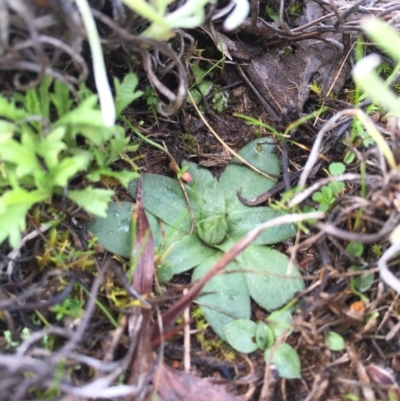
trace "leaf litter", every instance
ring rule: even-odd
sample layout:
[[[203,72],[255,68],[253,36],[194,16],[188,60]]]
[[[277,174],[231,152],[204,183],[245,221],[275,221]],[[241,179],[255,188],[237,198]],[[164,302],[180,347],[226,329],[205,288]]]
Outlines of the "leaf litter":
[[[237,399],[248,390],[247,399],[298,400],[373,399],[398,399],[398,388],[388,366],[396,373],[397,347],[393,340],[397,332],[398,297],[376,280],[366,293],[360,308],[357,293],[348,289],[350,280],[365,273],[374,274],[381,247],[386,250],[388,235],[399,222],[397,200],[397,177],[382,165],[376,146],[364,151],[368,166],[366,178],[353,174],[350,189],[355,192],[359,185],[366,185],[365,198],[348,195],[337,198],[326,220],[317,224],[300,243],[296,242],[289,250],[297,250],[296,260],[308,285],[302,294],[292,322],[293,333],[287,341],[300,353],[302,381],[279,381],[258,354],[251,356],[249,370],[243,369],[243,361],[237,356],[234,364],[241,371],[226,389],[194,376],[174,370],[163,362],[168,353],[167,339],[176,336],[171,345],[178,347],[180,327],[173,323],[215,276],[233,262],[232,269],[237,271],[234,260],[255,238],[254,233],[239,241],[229,250],[224,249],[214,266],[181,297],[172,283],[165,294],[153,297],[154,250],[149,235],[149,226],[155,227],[157,221],[137,199],[136,264],[132,289],[126,288],[129,272],[122,269],[123,261],[106,258],[102,264],[91,254],[77,254],[61,269],[57,257],[53,260],[52,269],[44,270],[40,263],[48,251],[47,227],[41,227],[36,233],[32,219],[29,238],[22,242],[19,251],[12,253],[6,243],[1,246],[2,266],[8,272],[1,279],[2,342],[0,358],[1,386],[6,400],[38,399],[45,390],[47,399],[115,399],[144,398],[156,391],[161,399]],[[348,100],[342,96],[337,100],[327,97],[337,65],[341,68],[348,45],[344,36],[352,43],[359,32],[358,22],[364,13],[380,14],[390,22],[399,5],[386,2],[348,4],[304,1],[302,16],[292,22],[282,13],[281,26],[260,14],[267,32],[263,43],[273,43],[272,50],[252,40],[257,32],[238,32],[230,38],[210,33],[216,45],[224,44],[235,61],[252,60],[248,69],[249,81],[258,88],[269,106],[261,106],[243,85],[235,83],[242,76],[229,66],[217,77],[222,84],[233,85],[232,92],[237,99],[228,112],[217,114],[208,109],[208,118],[226,142],[238,151],[253,139],[255,130],[234,118],[233,112],[249,114],[275,125],[278,130],[322,102],[330,106],[330,115],[348,106]],[[71,3],[32,1],[32,8],[3,5],[0,9],[2,18],[11,13],[10,27],[21,29],[27,34],[9,40],[2,35],[0,67],[4,72],[1,88],[6,91],[22,90],[38,84],[45,73],[63,80],[73,91],[92,74],[81,54],[84,33]],[[160,108],[167,116],[183,107],[190,110],[178,88],[187,87],[188,78],[177,40],[176,48],[154,43],[151,51],[143,51],[143,39],[135,35],[139,20],[136,15],[122,16],[124,23],[118,27],[118,11],[111,15],[102,2],[93,2],[96,18],[103,25],[104,45],[109,47],[108,61],[116,76],[125,74],[120,62],[125,61],[119,46],[138,56],[147,67],[148,77],[157,92],[170,94]],[[145,104],[128,110],[131,121],[146,120],[141,132],[162,141],[178,161],[191,158],[210,167],[216,177],[227,164],[219,144],[211,138],[196,116],[186,112],[179,120],[156,120]],[[303,167],[319,130],[327,134],[322,144],[315,146],[316,151],[335,162],[342,158],[350,142],[341,139],[349,129],[351,117],[342,114],[341,119],[308,123],[291,133],[293,141],[301,141],[303,149],[289,145],[290,165],[283,168],[292,171]],[[64,318],[60,326],[53,318],[51,308],[78,292],[85,301],[83,319]],[[167,156],[143,145],[141,165],[146,172],[166,174]],[[87,250],[87,239],[81,237],[81,230],[68,215],[61,228],[76,250]],[[345,250],[350,240],[373,244],[358,261],[363,270],[352,272],[347,269],[356,262]],[[330,350],[327,343],[330,326],[345,339],[346,350],[341,352]],[[121,190],[110,213],[131,212],[131,197]],[[190,150],[177,135],[177,126],[195,136],[198,146],[197,151]],[[309,185],[323,186],[320,169],[323,164],[318,161],[308,173]],[[165,67],[162,56],[173,60],[171,74],[152,74],[153,62]],[[322,76],[322,99],[309,92],[308,86]],[[265,309],[251,304],[251,314],[265,319]],[[129,230],[130,221],[123,220],[108,230]],[[263,183],[258,194],[242,194],[247,199],[251,199],[270,189],[270,185]],[[341,74],[336,82],[339,95],[347,69],[340,68]],[[126,291],[122,301],[115,297],[116,282]],[[286,54],[274,48],[287,42],[294,52]],[[128,258],[129,237],[117,253]],[[54,26],[60,29],[59,37],[48,43],[47,35],[54,36]],[[243,26],[259,28],[260,23],[249,20]],[[163,244],[163,236],[154,235],[154,244]],[[138,68],[139,80],[146,79],[146,73]],[[24,339],[20,333],[27,328],[31,335]],[[47,12],[51,17],[45,25],[42,18]],[[191,32],[200,40],[205,40],[200,32]],[[304,11],[313,7],[319,10],[304,15]],[[285,152],[281,142],[277,141],[278,151]],[[181,280],[189,287],[189,278],[184,276]],[[161,58],[153,57],[153,50],[162,54]],[[214,351],[217,364],[222,354]],[[290,63],[294,67],[280,75]],[[259,82],[254,72],[264,75]],[[118,10],[118,1],[111,1],[112,5]],[[100,246],[95,250],[99,256],[103,250]],[[118,321],[116,312],[125,314]],[[118,45],[111,35],[118,35]],[[32,15],[34,23],[27,27]],[[129,305],[124,304],[128,293]]]

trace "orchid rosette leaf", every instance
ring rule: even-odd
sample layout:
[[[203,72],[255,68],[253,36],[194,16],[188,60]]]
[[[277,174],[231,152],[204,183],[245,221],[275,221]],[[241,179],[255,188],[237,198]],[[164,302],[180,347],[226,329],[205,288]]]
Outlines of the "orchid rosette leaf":
[[[178,180],[159,175],[143,174],[143,190],[144,204],[155,240],[155,246],[159,247],[163,266],[171,266],[175,275],[194,268],[192,280],[196,280],[204,275],[221,256],[234,245],[237,240],[262,223],[281,215],[280,211],[267,207],[251,208],[241,203],[237,196],[238,189],[242,189],[242,196],[249,198],[256,197],[273,186],[280,172],[279,160],[273,152],[275,145],[264,138],[253,141],[239,151],[239,155],[272,178],[261,175],[235,158],[228,164],[219,181],[208,170],[194,163],[183,161],[182,166],[194,177],[191,182],[184,185],[185,194]],[[266,310],[270,311],[282,306],[299,291],[303,290],[304,284],[298,269],[286,256],[265,245],[276,243],[294,236],[296,231],[293,225],[287,224],[264,231],[255,242],[241,253],[226,269],[231,274],[222,274],[215,277],[207,284],[204,290],[206,295],[200,296],[200,307],[212,328],[221,338],[225,338],[223,326],[236,319],[248,319],[250,315],[250,297]],[[130,219],[130,208],[125,205],[120,209],[126,217],[118,216],[124,222],[122,228],[115,227],[115,207],[112,203],[107,219],[98,219],[91,226],[91,230],[107,250],[127,256],[129,252],[126,247],[129,242],[126,221]],[[136,181],[132,181],[128,187],[132,197],[136,197]],[[126,244],[122,254],[121,244]]]

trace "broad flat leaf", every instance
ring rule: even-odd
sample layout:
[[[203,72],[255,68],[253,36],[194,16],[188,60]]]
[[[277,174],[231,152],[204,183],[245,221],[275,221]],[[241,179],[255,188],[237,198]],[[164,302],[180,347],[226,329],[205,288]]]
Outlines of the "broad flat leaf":
[[[272,357],[272,361],[276,366],[280,377],[288,379],[292,379],[301,378],[301,365],[299,357],[295,349],[288,344],[282,342],[274,351]],[[267,349],[264,354],[265,360],[268,361],[271,355],[271,349]]]
[[[178,274],[191,269],[196,266],[197,266],[205,260],[210,258],[215,252],[215,250],[206,246],[196,234],[191,234],[185,236],[171,245],[172,249],[164,261],[170,262],[174,270],[174,274]],[[169,246],[172,241],[168,241]]]
[[[375,277],[374,273],[367,273],[362,275],[353,277],[351,278],[351,282],[355,284],[356,289],[361,292],[366,292],[372,285],[374,281]],[[358,266],[354,265],[349,269],[352,271],[358,271],[362,270],[363,266]]]
[[[199,104],[202,98],[200,91],[199,91],[196,89],[191,89],[190,92],[191,95],[195,104]]]
[[[87,188],[80,190],[72,190],[68,191],[68,198],[72,200],[79,206],[83,208],[88,212],[97,216],[106,217],[107,215],[106,211],[111,198],[114,194],[115,191],[98,188],[87,187]]]
[[[312,199],[316,202],[321,203],[325,201],[325,198],[323,194],[321,193],[323,192],[318,191],[313,194]]]
[[[182,163],[182,167],[188,167],[188,171],[191,173],[193,179],[188,185],[198,193],[201,199],[202,213],[202,219],[205,219],[211,216],[221,216],[225,215],[226,211],[225,197],[224,196],[217,180],[213,176],[210,171],[194,163],[183,161]]]
[[[169,225],[183,232],[188,233],[190,232],[192,222],[190,212],[183,192],[177,180],[164,176],[152,174],[143,174],[143,184],[144,202],[146,209]],[[191,201],[191,205],[195,216],[199,217],[200,213],[200,200],[197,194],[191,188],[187,187],[186,188]],[[135,180],[129,184],[128,189],[132,196],[136,198],[136,187],[137,181]]]
[[[226,199],[228,213],[237,210],[247,209],[248,207],[242,204],[237,197],[237,191],[241,188],[241,195],[247,199],[252,199],[263,193],[275,185],[277,179],[270,179],[263,176],[241,163],[237,158],[233,158],[224,171],[221,176],[219,182]],[[278,176],[280,172],[280,164],[277,156],[272,153],[276,146],[269,140],[265,138],[261,138],[249,143],[238,152],[242,157],[253,165],[266,173]]]
[[[202,218],[205,219],[211,216],[215,216],[216,215],[225,217],[226,211],[226,201],[218,182],[215,178],[210,184],[204,191],[199,193],[202,203]]]
[[[143,91],[135,91],[138,83],[138,77],[133,73],[128,73],[123,79],[122,83],[116,78],[114,76],[114,85],[116,94],[115,99],[116,113],[118,117],[126,107],[135,100],[143,94]]]
[[[352,256],[356,258],[357,258],[361,257],[364,252],[364,244],[358,241],[351,241],[346,247],[346,251]]]
[[[268,311],[276,309],[282,306],[296,294],[304,289],[304,282],[296,266],[293,264],[288,272],[289,259],[281,253],[265,246],[258,246],[254,245],[247,248],[236,258],[242,268],[252,271],[245,274],[251,297],[262,307]]]
[[[96,164],[100,169],[106,167],[106,161],[108,157],[107,150],[103,148],[102,149],[98,148],[94,148],[92,152],[93,158]],[[97,170],[91,170],[90,174],[94,176],[99,176],[101,175],[97,174]],[[89,179],[95,181],[97,181],[95,179],[91,178]]]
[[[345,342],[342,336],[335,332],[329,330],[328,335],[328,339],[329,349],[333,351],[341,351],[345,349],[346,347]]]
[[[258,345],[255,341],[257,327],[256,323],[250,320],[246,319],[238,319],[232,321],[224,326],[223,330],[226,337],[226,341],[236,350],[242,353],[249,353],[253,352],[258,349]]]
[[[103,218],[97,217],[94,222],[90,222],[88,225],[88,229],[92,234],[98,238],[98,242],[109,252],[128,258],[130,257],[131,251],[131,243],[130,226],[132,210],[134,204],[130,202],[122,202],[118,203],[109,203],[107,211],[107,217]]]
[[[236,242],[229,237],[227,237],[223,242],[216,245],[214,247],[225,253],[229,251],[234,245],[235,247]]]
[[[233,240],[238,240],[247,234],[253,229],[263,223],[284,214],[269,207],[259,207],[249,208],[248,206],[246,210],[241,210],[229,213],[227,218],[228,230],[228,234]],[[277,226],[266,229],[253,243],[256,245],[264,245],[277,243],[295,236],[296,232],[296,227],[292,224],[284,224],[286,225]]]
[[[263,322],[259,322],[257,325],[255,337],[256,342],[259,348],[263,350],[272,346],[275,340],[273,331],[270,328],[270,327]]]
[[[120,202],[118,203],[110,203],[108,206],[106,218],[96,217],[95,221],[88,224],[88,230],[94,234],[98,239],[99,243],[109,252],[128,258],[131,256],[131,238],[130,229],[132,209],[134,204],[130,202]],[[161,245],[163,240],[161,234],[158,223],[157,218],[149,213],[146,213],[152,232],[154,242],[157,242],[156,247]]]
[[[166,252],[169,252],[169,247],[177,242],[181,241],[184,237],[188,235],[184,232],[180,231],[173,227],[163,222],[157,217],[150,213],[151,212],[146,211],[147,214],[151,215],[155,218],[158,223],[158,229],[160,233],[162,241],[155,243],[156,247],[163,245]]]
[[[191,173],[193,180],[189,184],[193,189],[200,193],[205,191],[209,185],[213,182],[214,178],[211,172],[207,169],[198,165],[198,164],[183,160],[182,163],[182,168],[188,168],[187,171]]]
[[[221,338],[225,339],[223,328],[226,324],[236,319],[249,319],[251,314],[249,292],[246,281],[242,272],[237,272],[228,274],[219,274],[207,283],[203,288],[202,292],[212,292],[198,298],[202,310],[207,321],[216,334]],[[193,282],[203,277],[220,258],[223,254],[219,251],[214,251],[214,255],[206,260],[194,269],[192,277]],[[238,263],[232,261],[224,270],[226,272],[239,269]],[[209,305],[210,307],[204,306]]]
[[[166,261],[161,264],[157,269],[156,274],[157,272],[157,279],[161,282],[168,282],[173,278],[174,272],[173,267],[170,262]]]
[[[346,165],[340,162],[334,162],[329,165],[329,170],[332,175],[339,175],[344,173],[346,169]]]
[[[193,163],[183,161],[182,168],[188,168],[188,172],[192,175],[192,181],[187,185],[199,195],[201,208],[201,220],[197,220],[196,224],[197,232],[201,239],[208,245],[214,245],[219,243],[225,238],[227,231],[227,226],[225,218],[226,210],[225,199],[218,182],[212,175],[211,172]]]

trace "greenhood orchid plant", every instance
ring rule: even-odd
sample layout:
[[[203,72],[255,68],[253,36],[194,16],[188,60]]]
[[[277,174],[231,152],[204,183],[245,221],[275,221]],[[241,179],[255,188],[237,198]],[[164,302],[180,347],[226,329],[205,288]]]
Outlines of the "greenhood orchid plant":
[[[178,180],[159,175],[143,174],[143,192],[144,204],[159,257],[158,275],[160,280],[168,281],[174,275],[193,269],[192,280],[196,280],[205,275],[217,260],[241,238],[260,224],[284,213],[268,207],[247,207],[238,200],[237,191],[241,189],[243,197],[253,198],[274,185],[276,181],[260,174],[233,158],[218,181],[208,170],[190,162],[183,162],[183,167],[192,175],[192,181],[184,185],[187,199]],[[200,306],[212,328],[221,338],[225,339],[224,326],[236,319],[250,319],[250,297],[268,311],[282,307],[293,295],[305,287],[297,267],[293,265],[285,255],[268,246],[294,236],[296,231],[291,223],[266,230],[225,269],[226,274],[215,276],[204,288],[205,294],[199,300]],[[98,218],[89,228],[108,251],[130,258],[131,252],[130,218],[133,204],[129,202],[110,203],[107,218]],[[278,176],[280,171],[279,161],[273,150],[275,145],[264,137],[249,143],[238,154],[269,176]],[[137,180],[133,180],[128,187],[131,194],[135,198]]]

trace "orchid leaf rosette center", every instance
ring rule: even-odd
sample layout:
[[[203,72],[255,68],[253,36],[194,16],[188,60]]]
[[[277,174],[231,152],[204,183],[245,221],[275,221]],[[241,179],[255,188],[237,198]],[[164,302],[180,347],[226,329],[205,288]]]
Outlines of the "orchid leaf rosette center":
[[[184,161],[181,166],[192,175],[192,181],[184,185],[186,196],[178,180],[156,174],[142,174],[144,204],[152,232],[154,243],[162,257],[162,266],[170,265],[174,275],[193,269],[192,280],[197,280],[207,273],[216,261],[241,238],[259,225],[284,213],[269,207],[249,207],[241,203],[237,195],[239,189],[244,198],[255,198],[275,185],[275,180],[268,177],[279,177],[280,163],[273,151],[276,146],[264,137],[251,142],[239,151],[239,155],[267,175],[262,175],[233,157],[218,180],[209,170],[194,163]],[[251,298],[267,311],[279,308],[304,287],[304,283],[296,266],[290,264],[287,257],[269,246],[294,236],[296,231],[291,223],[266,230],[224,270],[231,274],[221,274],[213,278],[204,288],[205,295],[201,296],[201,308],[211,327],[221,338],[225,339],[223,327],[235,319],[249,319]],[[131,243],[129,231],[120,229],[119,220],[126,220],[130,218],[131,203],[110,203],[107,219],[98,218],[92,225],[91,229],[105,249],[126,257],[130,256]],[[137,179],[128,185],[131,194],[135,199]]]

